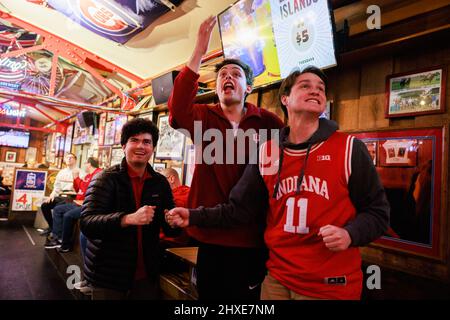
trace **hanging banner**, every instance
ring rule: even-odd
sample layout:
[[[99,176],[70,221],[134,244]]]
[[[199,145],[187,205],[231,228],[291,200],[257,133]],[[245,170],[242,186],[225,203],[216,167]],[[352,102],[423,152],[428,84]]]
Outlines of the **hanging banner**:
[[[124,43],[136,34],[143,30],[159,17],[168,12],[169,8],[163,3],[168,1],[154,0],[48,0],[48,4],[56,10],[61,12],[75,22],[92,31],[115,42]],[[184,0],[169,0],[173,5],[177,6]]]
[[[47,171],[23,169],[16,168],[13,185],[13,196],[11,210],[14,211],[37,211],[37,206],[41,204],[45,194],[47,175]]]

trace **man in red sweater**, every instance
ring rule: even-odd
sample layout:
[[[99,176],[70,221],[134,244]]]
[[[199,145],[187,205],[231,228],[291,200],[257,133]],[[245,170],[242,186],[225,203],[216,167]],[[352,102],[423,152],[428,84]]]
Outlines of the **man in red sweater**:
[[[246,96],[252,92],[253,76],[252,69],[240,60],[228,59],[217,65],[216,91],[219,101],[216,105],[194,104],[194,100],[197,93],[199,73],[202,56],[207,52],[212,30],[216,22],[215,17],[210,17],[201,24],[195,48],[190,59],[175,80],[173,91],[168,103],[170,115],[170,123],[173,128],[187,130],[196,143],[197,155],[207,153],[213,143],[209,141],[197,142],[195,137],[200,124],[202,137],[205,132],[219,132],[225,145],[216,149],[212,159],[196,159],[196,166],[187,203],[189,208],[214,206],[227,201],[230,191],[240,178],[250,157],[250,146],[246,143],[244,148],[238,148],[240,135],[253,131],[252,139],[257,142],[261,137],[257,134],[263,130],[280,129],[283,125],[282,121],[274,114],[245,101]],[[260,285],[265,273],[264,264],[266,253],[263,245],[262,230],[258,228],[239,227],[229,229],[205,229],[194,227],[188,229],[188,234],[196,240],[195,244],[199,246],[197,261],[197,286],[200,299],[236,299],[255,300],[259,298]],[[243,155],[245,159],[239,163],[236,159]],[[231,161],[228,156],[234,151]],[[227,157],[225,162],[223,155]]]

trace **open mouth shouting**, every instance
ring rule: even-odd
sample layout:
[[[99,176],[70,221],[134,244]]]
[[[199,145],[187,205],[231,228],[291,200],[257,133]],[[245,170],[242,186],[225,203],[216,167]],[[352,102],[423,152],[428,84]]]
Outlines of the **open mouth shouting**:
[[[232,92],[235,88],[234,84],[230,81],[226,81],[223,85],[223,87],[222,87],[224,92],[227,93],[228,93]]]

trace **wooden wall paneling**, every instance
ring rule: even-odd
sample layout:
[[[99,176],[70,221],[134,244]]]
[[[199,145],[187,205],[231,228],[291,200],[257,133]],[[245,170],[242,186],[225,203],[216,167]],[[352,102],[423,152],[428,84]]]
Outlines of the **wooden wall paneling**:
[[[337,121],[341,130],[349,130],[359,128],[357,115],[358,113],[360,94],[360,68],[353,68],[349,69],[340,70],[336,83],[331,83],[330,86],[335,86],[335,99],[333,107],[333,111],[335,115],[334,119]]]
[[[361,74],[360,97],[358,115],[358,128],[362,129],[381,128],[389,126],[389,120],[385,118],[386,94],[386,89],[385,80],[387,75],[391,74],[393,67],[392,57],[385,57],[361,66]]]
[[[261,101],[261,105],[260,107],[264,108],[278,115],[282,120],[284,119],[284,115],[279,103],[278,98],[278,85],[277,87],[260,91],[261,96],[262,94]]]
[[[258,106],[258,96],[259,92],[258,90],[254,90],[248,97],[247,95],[246,102],[247,102],[251,103],[257,106]]]

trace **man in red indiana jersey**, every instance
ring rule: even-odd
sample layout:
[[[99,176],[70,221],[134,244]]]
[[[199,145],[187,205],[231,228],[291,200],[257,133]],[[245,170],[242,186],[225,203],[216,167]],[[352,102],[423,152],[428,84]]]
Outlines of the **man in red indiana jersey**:
[[[358,246],[363,246],[378,238],[387,230],[389,221],[389,205],[375,168],[365,145],[350,135],[338,132],[336,122],[319,118],[325,109],[327,76],[319,69],[311,66],[302,71],[295,71],[284,80],[280,88],[280,98],[283,110],[288,117],[288,126],[283,129],[278,141],[272,140],[261,146],[259,165],[249,165],[238,183],[230,193],[229,202],[212,208],[185,209],[176,207],[165,216],[171,226],[225,227],[240,224],[250,224],[261,223],[262,212],[266,212],[264,240],[269,250],[267,265],[268,273],[262,285],[261,299],[360,299],[362,287],[361,259]]]

